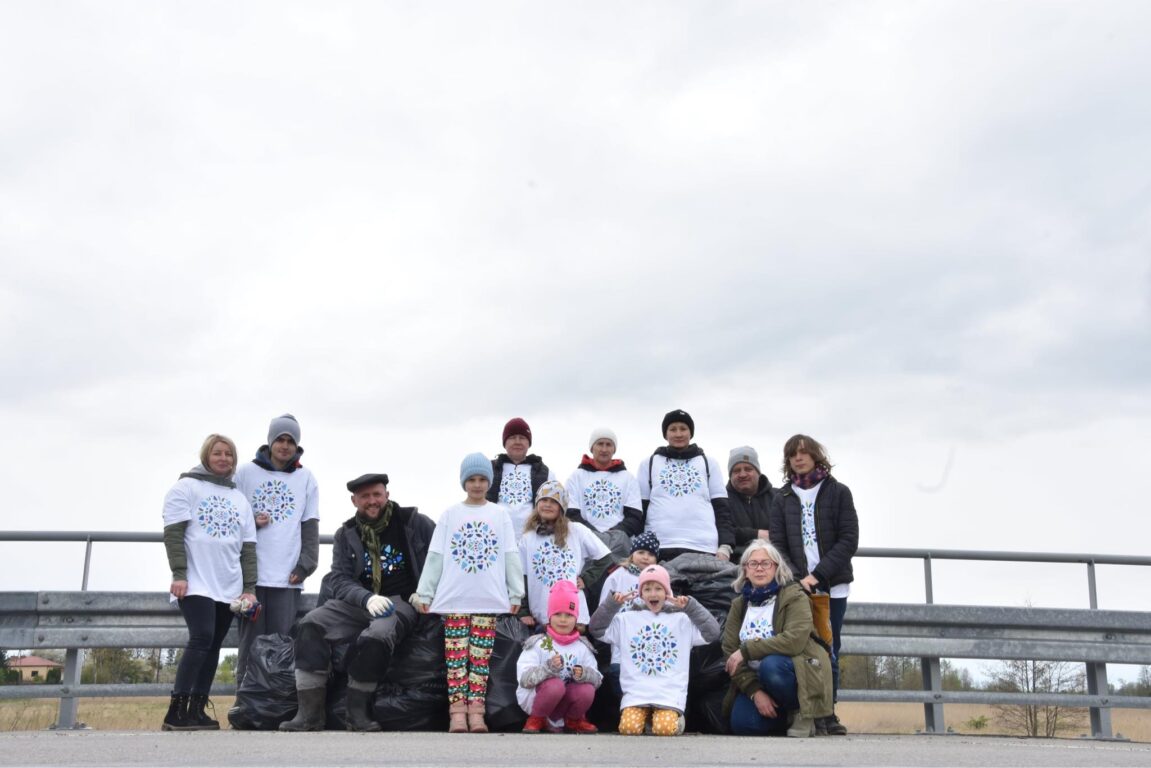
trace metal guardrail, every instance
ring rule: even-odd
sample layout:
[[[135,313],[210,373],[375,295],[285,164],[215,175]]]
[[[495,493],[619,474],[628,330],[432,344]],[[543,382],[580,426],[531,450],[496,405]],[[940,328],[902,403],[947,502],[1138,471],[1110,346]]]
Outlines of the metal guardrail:
[[[1151,613],[1098,610],[1095,565],[1151,566],[1151,557],[1081,554],[923,549],[861,548],[856,557],[923,560],[926,604],[852,603],[844,625],[843,654],[920,657],[925,687],[920,691],[840,690],[842,701],[923,703],[926,733],[944,732],[944,703],[1001,703],[1089,707],[1094,738],[1112,738],[1110,708],[1151,708],[1151,697],[1109,696],[1106,663],[1151,664]],[[0,531],[0,541],[77,542],[86,543],[81,592],[0,592],[0,646],[11,648],[66,648],[65,670],[60,686],[0,686],[0,698],[61,698],[58,728],[74,727],[77,697],[102,696],[167,695],[169,685],[80,684],[80,650],[88,647],[182,647],[187,640],[183,619],[162,593],[87,593],[93,542],[161,543],[161,533]],[[1089,610],[934,605],[932,562],[948,560],[1086,564]],[[942,690],[940,658],[1048,660],[1086,662],[1088,691],[1087,695]],[[214,694],[233,694],[234,686],[213,686]],[[314,604],[315,595],[305,595],[304,611]],[[320,543],[331,544],[332,536],[324,535]],[[235,645],[233,633],[225,643]]]

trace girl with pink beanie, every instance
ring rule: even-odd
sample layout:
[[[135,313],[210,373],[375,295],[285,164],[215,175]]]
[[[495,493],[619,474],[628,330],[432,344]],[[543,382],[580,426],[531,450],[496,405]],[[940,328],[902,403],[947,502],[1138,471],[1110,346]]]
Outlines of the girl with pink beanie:
[[[616,593],[593,614],[589,628],[592,636],[620,649],[620,679],[623,692],[619,730],[623,735],[639,735],[644,733],[650,719],[652,734],[671,737],[683,733],[683,716],[688,688],[691,647],[713,642],[720,637],[720,629],[715,618],[694,598],[672,595],[668,573],[661,565],[651,565],[639,574],[638,603],[633,603],[638,592]]]
[[[572,581],[560,580],[551,587],[548,599],[546,632],[527,638],[517,664],[517,701],[529,716],[522,733],[536,734],[546,730],[558,729],[561,722],[564,733],[593,734],[599,730],[585,718],[602,679],[591,644],[577,632],[576,625],[580,602],[578,589]]]

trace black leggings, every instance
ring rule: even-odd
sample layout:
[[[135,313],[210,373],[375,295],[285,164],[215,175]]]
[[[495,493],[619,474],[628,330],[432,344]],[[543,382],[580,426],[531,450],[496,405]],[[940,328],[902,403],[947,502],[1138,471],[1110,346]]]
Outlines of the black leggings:
[[[233,617],[228,604],[215,601],[208,597],[195,595],[177,601],[189,630],[189,640],[178,667],[174,687],[174,693],[208,694],[218,666],[220,649],[230,627]]]

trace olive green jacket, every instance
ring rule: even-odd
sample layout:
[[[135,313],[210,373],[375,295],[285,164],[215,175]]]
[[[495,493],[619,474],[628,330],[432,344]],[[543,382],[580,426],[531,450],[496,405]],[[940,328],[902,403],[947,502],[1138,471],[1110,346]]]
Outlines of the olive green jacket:
[[[739,648],[745,660],[736,670],[723,705],[724,716],[729,718],[737,694],[742,693],[749,698],[762,689],[757,673],[745,662],[762,659],[775,653],[792,657],[798,682],[798,698],[802,714],[814,717],[828,716],[833,713],[832,672],[828,652],[815,637],[810,601],[798,583],[792,582],[782,588],[777,595],[773,615],[773,637],[740,643],[739,635],[748,606],[742,595],[734,599],[725,623],[721,646],[728,657]]]

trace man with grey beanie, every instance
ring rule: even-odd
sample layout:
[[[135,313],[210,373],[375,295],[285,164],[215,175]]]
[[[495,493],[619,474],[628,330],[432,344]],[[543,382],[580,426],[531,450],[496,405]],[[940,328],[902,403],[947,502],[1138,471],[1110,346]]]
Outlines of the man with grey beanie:
[[[759,458],[755,449],[749,446],[741,446],[730,450],[728,462],[729,479],[727,489],[735,536],[732,559],[737,561],[750,542],[759,539],[768,540],[769,514],[774,490],[768,478],[761,473]]]
[[[290,634],[295,623],[304,580],[317,569],[319,540],[318,485],[312,473],[299,462],[305,449],[299,446],[301,433],[300,426],[294,415],[284,414],[271,420],[266,443],[259,448],[254,459],[238,468],[233,480],[251,504],[257,530],[256,552],[258,569],[258,578],[255,595],[262,608],[254,621],[240,621],[236,681],[241,684],[246,674],[249,651],[256,636],[267,634]]]

